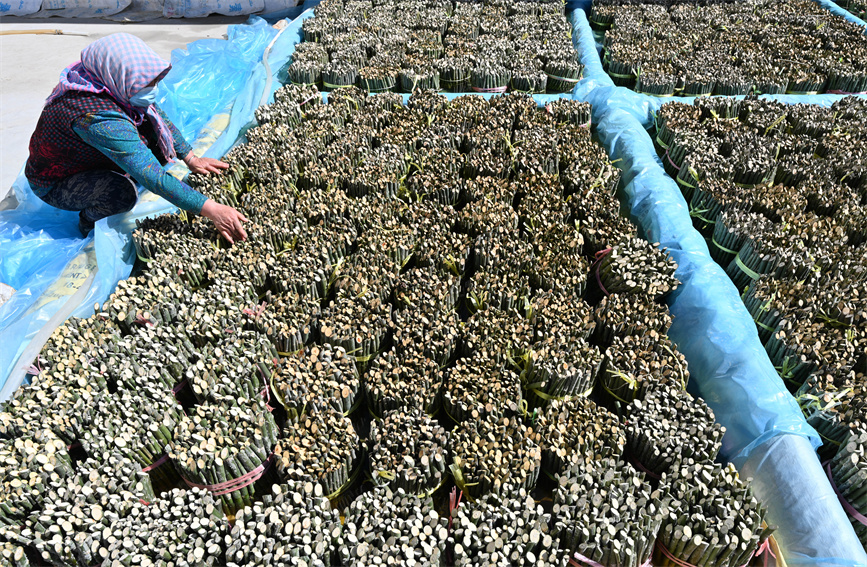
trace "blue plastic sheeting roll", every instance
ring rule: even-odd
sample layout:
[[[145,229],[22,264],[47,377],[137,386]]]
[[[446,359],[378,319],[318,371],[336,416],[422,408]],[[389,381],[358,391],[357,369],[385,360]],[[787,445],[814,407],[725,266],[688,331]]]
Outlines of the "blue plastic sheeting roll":
[[[683,284],[672,295],[668,304],[675,320],[668,334],[688,359],[691,373],[690,391],[702,397],[714,411],[718,422],[727,428],[720,457],[735,463],[745,477],[753,476],[756,496],[768,507],[768,522],[778,526],[778,541],[789,565],[867,565],[867,557],[818,462],[815,450],[822,442],[816,432],[807,424],[794,398],[789,394],[759,340],[756,327],[728,276],[710,257],[704,238],[693,228],[687,205],[676,183],[665,172],[646,129],[653,125],[653,117],[662,104],[675,100],[690,102],[695,98],[680,97],[656,98],[616,86],[604,71],[583,3],[570,13],[574,40],[585,66],[584,79],[574,88],[573,97],[593,104],[593,118],[599,138],[623,172],[624,192],[632,218],[649,240],[667,248],[679,266],[677,274]],[[770,97],[783,101],[830,105],[841,95],[781,96]]]
[[[842,527],[849,527],[849,521],[838,503],[836,494],[824,483],[806,484],[810,479],[827,478],[810,444],[800,437],[781,434],[754,450],[740,468],[740,475],[753,478],[753,488],[757,497],[766,502],[773,502],[774,517],[768,518],[769,523],[777,523],[781,514],[774,510],[785,510],[785,523],[780,523],[775,536],[788,564],[798,565],[849,566],[854,565],[864,565],[867,561],[857,539],[853,542],[847,530],[839,531]]]

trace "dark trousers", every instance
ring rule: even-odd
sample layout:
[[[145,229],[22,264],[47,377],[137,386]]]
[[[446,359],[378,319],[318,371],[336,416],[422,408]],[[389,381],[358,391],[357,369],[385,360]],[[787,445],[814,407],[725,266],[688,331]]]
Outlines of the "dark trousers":
[[[93,228],[95,222],[103,218],[131,210],[136,203],[137,193],[133,181],[120,173],[107,170],[92,170],[73,175],[61,181],[45,195],[41,197],[43,201],[52,206],[66,211],[79,211],[79,229],[85,237]]]

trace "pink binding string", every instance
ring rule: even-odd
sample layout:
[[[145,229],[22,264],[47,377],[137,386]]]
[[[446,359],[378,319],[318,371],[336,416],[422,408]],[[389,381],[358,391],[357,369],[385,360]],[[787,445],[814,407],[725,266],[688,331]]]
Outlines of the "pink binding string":
[[[263,381],[265,385],[263,389],[259,395],[265,399],[265,405],[269,412],[273,412],[273,408],[270,404],[271,397],[270,394],[270,388],[268,382],[268,378],[263,371],[259,367],[260,375],[262,373]]]
[[[137,315],[133,322],[140,325],[153,327],[157,324],[151,320],[140,315]]]
[[[848,95],[862,95],[867,94],[867,91],[857,92],[852,92],[837,90],[830,90],[825,92],[829,94]]]
[[[321,94],[317,94],[317,95],[312,96],[300,103],[299,106],[301,108],[308,103],[316,99],[317,98],[321,98]]]
[[[472,87],[473,91],[481,93],[504,93],[508,90],[508,86],[502,86],[504,87],[482,88]]]
[[[577,552],[575,552],[573,556],[569,561],[569,565],[575,567],[581,567],[582,564],[587,565],[590,567],[606,567],[606,566],[594,561],[587,557]],[[639,567],[652,567],[651,558],[649,558]]]
[[[767,567],[769,559],[768,558],[768,554],[776,559],[776,556],[771,549],[770,544],[770,540],[766,539],[753,553],[749,560],[741,567],[747,567],[753,558],[763,555],[764,566]],[[676,558],[671,553],[658,538],[655,543],[657,548],[670,560],[681,567],[695,567],[695,566],[685,561]]]
[[[597,282],[601,291],[607,296],[611,295],[604,287],[602,283],[599,271],[601,264],[602,259],[609,253],[612,251],[612,248],[607,248],[596,253],[595,256],[596,259],[594,263],[595,267],[595,274]]]
[[[169,457],[166,453],[150,465],[142,469],[143,472],[149,472],[158,468],[169,460]]]
[[[763,563],[764,567],[768,567],[769,559],[768,554],[776,560],[776,556],[771,548],[770,544],[770,540],[769,538],[764,541],[754,553],[752,557],[756,557],[763,556]],[[751,561],[746,561],[748,562],[742,567],[747,567]]]
[[[265,405],[267,410],[272,412],[274,408],[270,405],[270,399],[271,399],[269,386],[266,384],[264,388],[259,395],[265,399]]]
[[[673,167],[678,171],[679,171],[683,168],[682,167],[675,164],[671,158],[668,149],[665,150],[664,157],[668,159],[669,164]]]
[[[40,358],[38,356],[34,364],[32,364],[27,368],[26,373],[33,376],[38,376],[43,370]]]
[[[252,471],[232,480],[212,485],[202,485],[191,482],[182,476],[182,478],[187,485],[192,488],[196,488],[205,489],[212,493],[213,496],[220,496],[225,495],[251,485],[257,481],[269,469],[273,462],[275,454],[271,453],[266,460]]]
[[[655,543],[657,548],[670,560],[677,565],[681,567],[696,567],[691,564],[685,561],[675,558],[671,553],[658,538]]]
[[[587,565],[591,567],[606,567],[598,562],[592,560],[585,556],[577,552],[575,552],[573,556],[569,561],[569,565],[575,567],[581,567],[582,564]]]
[[[458,491],[457,487],[453,487],[449,496],[449,510],[448,531],[448,535],[450,538],[452,531],[453,516],[452,512],[459,506],[463,491]],[[450,564],[454,564],[453,550],[449,549],[448,554],[449,552],[450,557],[448,561]]]
[[[867,518],[856,510],[841,494],[833,478],[831,470],[830,461],[827,461],[823,464],[832,487],[845,511],[863,525],[867,525]]]
[[[258,320],[259,318],[264,312],[266,308],[266,302],[262,301],[261,305],[255,307],[254,309],[246,308],[242,310],[242,313],[251,317],[255,320]]]
[[[449,499],[449,523],[448,527],[449,533],[451,533],[452,525],[452,512],[457,509],[460,503],[463,493],[462,491],[458,491],[457,487],[453,487]]]

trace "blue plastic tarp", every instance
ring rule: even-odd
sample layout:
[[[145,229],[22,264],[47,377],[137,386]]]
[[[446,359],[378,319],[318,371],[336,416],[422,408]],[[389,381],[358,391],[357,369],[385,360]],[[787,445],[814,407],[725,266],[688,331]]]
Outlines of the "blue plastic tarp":
[[[867,565],[867,557],[821,468],[814,449],[822,443],[817,433],[810,427],[767,356],[752,319],[726,273],[711,259],[704,239],[693,227],[688,207],[676,183],[665,172],[646,129],[653,125],[653,117],[661,105],[674,100],[691,103],[695,98],[681,97],[657,98],[615,86],[602,67],[598,46],[587,18],[588,2],[575,3],[569,17],[573,25],[573,39],[585,65],[584,78],[574,89],[573,98],[592,103],[597,136],[623,171],[624,194],[631,216],[649,240],[668,250],[679,265],[677,276],[683,282],[668,302],[674,321],[668,334],[688,359],[691,374],[690,391],[702,397],[714,411],[717,421],[726,427],[721,458],[734,462],[744,476],[753,476],[756,495],[769,507],[769,522],[778,525],[777,539],[789,565]],[[831,105],[840,95],[797,96],[772,96],[780,101]],[[839,14],[839,8],[823,0],[816,0]]]

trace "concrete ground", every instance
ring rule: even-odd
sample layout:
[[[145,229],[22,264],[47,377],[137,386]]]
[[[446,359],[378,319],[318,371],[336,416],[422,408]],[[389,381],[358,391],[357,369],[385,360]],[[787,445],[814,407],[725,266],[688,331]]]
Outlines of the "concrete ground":
[[[79,52],[91,42],[103,36],[122,31],[136,35],[142,39],[164,58],[171,61],[171,52],[199,39],[224,37],[228,25],[243,23],[248,17],[213,16],[199,19],[158,19],[140,23],[125,24],[95,19],[48,18],[38,19],[14,17],[0,18],[0,32],[59,29],[67,33],[87,34],[87,38],[77,35],[0,35],[0,210],[14,206],[14,200],[6,199],[13,183],[27,159],[29,139],[39,118],[44,101],[56,84],[61,70],[79,59]]]

